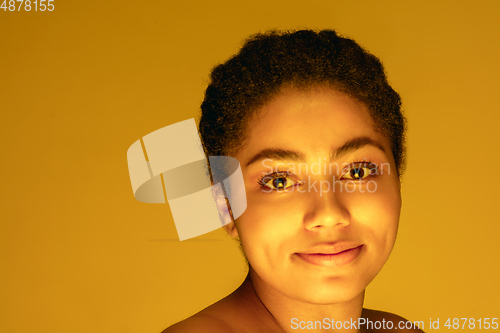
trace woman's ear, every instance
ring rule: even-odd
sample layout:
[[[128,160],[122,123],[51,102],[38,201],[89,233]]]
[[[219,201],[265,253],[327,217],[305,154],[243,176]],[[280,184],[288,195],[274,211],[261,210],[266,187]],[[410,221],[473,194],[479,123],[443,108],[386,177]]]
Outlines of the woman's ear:
[[[212,186],[212,194],[215,200],[221,223],[224,229],[230,236],[235,238],[238,237],[238,233],[235,224],[234,220],[230,206],[229,201],[225,196],[220,184],[215,185],[217,186]]]
[[[239,237],[239,235],[234,221],[230,223],[223,226],[224,230],[232,237],[235,238]]]

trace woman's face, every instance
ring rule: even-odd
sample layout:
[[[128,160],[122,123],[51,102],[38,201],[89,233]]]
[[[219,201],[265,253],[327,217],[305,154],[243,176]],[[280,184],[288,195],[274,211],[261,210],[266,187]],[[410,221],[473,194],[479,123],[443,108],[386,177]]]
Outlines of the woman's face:
[[[236,228],[227,228],[232,236],[239,236],[255,279],[279,293],[297,300],[319,304],[331,304],[350,300],[359,295],[384,265],[393,247],[397,232],[401,203],[399,180],[388,140],[375,129],[375,125],[364,104],[330,88],[320,87],[308,90],[287,89],[264,105],[249,124],[249,138],[236,156],[241,165],[247,194],[247,209],[236,221]]]

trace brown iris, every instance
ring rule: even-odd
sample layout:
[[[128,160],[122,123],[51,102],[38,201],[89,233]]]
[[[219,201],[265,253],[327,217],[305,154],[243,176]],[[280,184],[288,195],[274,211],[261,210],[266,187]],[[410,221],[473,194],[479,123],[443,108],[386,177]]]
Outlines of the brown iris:
[[[360,167],[356,167],[358,168],[352,168],[350,171],[350,176],[354,179],[359,179],[363,178],[364,174],[364,168]]]
[[[287,181],[285,177],[277,177],[272,180],[272,184],[275,188],[279,189],[280,188],[284,188],[287,182]]]

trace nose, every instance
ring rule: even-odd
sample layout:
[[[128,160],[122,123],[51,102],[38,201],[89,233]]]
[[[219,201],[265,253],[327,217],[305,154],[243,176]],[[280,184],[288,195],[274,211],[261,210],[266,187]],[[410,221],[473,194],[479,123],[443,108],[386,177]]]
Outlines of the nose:
[[[344,227],[349,225],[351,221],[351,217],[349,211],[342,201],[340,195],[334,192],[324,192],[320,194],[318,193],[309,193],[311,201],[309,208],[304,216],[304,227],[308,230],[314,231],[315,230],[319,230],[323,228],[336,227]]]

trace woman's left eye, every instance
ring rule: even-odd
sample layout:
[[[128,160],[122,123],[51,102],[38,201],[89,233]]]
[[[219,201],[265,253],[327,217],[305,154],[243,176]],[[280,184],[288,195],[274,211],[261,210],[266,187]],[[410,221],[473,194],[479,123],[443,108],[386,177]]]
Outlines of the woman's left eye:
[[[377,174],[378,166],[371,162],[356,162],[349,166],[345,172],[342,175],[340,179],[356,180],[360,180]]]

